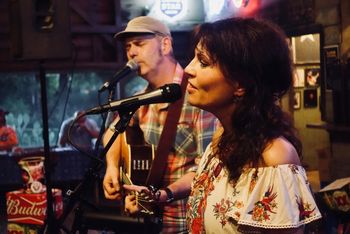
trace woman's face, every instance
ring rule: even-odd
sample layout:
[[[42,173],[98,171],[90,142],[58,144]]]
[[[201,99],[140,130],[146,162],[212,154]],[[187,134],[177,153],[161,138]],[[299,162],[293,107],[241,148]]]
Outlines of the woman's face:
[[[230,114],[226,111],[232,110],[235,91],[237,88],[237,83],[225,78],[220,68],[218,63],[214,63],[209,56],[200,43],[198,43],[195,52],[195,56],[185,69],[185,71],[189,76],[188,80],[187,91],[189,95],[188,99],[189,103],[200,108],[211,112],[219,117],[220,113]]]

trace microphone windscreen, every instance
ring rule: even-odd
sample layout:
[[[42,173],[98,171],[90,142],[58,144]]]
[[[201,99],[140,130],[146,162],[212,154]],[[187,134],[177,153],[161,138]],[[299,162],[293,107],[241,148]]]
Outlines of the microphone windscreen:
[[[162,95],[164,99],[165,102],[174,102],[180,99],[182,96],[181,86],[178,84],[172,83],[174,84],[168,84],[163,86],[162,89]]]
[[[130,71],[135,71],[139,68],[139,64],[134,60],[132,59],[128,61],[126,65],[127,66],[132,70]]]

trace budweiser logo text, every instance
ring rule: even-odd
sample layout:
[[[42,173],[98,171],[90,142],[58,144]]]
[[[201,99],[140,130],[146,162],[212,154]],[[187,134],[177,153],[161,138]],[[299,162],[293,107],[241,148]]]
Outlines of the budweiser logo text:
[[[7,199],[7,211],[8,215],[20,215],[41,216],[45,216],[46,212],[46,207],[43,207],[43,205],[46,205],[46,200],[39,202],[41,203],[27,201],[27,204],[23,203],[20,202],[20,199],[17,199],[13,200],[9,199],[8,201]]]
[[[35,194],[15,193],[7,193],[7,209],[8,221],[19,223],[35,224],[42,225],[44,221],[46,214],[46,193]],[[54,208],[56,215],[61,214],[63,207],[61,193],[61,191],[54,193],[55,202],[54,203]]]

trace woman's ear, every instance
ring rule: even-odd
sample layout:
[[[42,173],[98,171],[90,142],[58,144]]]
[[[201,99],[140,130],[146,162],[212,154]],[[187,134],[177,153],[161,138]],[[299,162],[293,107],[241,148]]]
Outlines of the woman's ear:
[[[245,89],[240,87],[238,87],[234,92],[233,101],[232,99],[233,103],[240,103],[243,99],[245,93]]]
[[[237,97],[243,97],[245,93],[245,88],[244,88],[239,85],[238,85],[237,89],[234,91],[234,95]]]

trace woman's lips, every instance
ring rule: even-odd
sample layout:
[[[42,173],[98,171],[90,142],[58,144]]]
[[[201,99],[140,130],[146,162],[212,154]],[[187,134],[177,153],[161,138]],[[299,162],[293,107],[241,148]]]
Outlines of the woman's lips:
[[[188,81],[187,90],[189,93],[190,93],[196,90],[197,88],[189,82]]]

